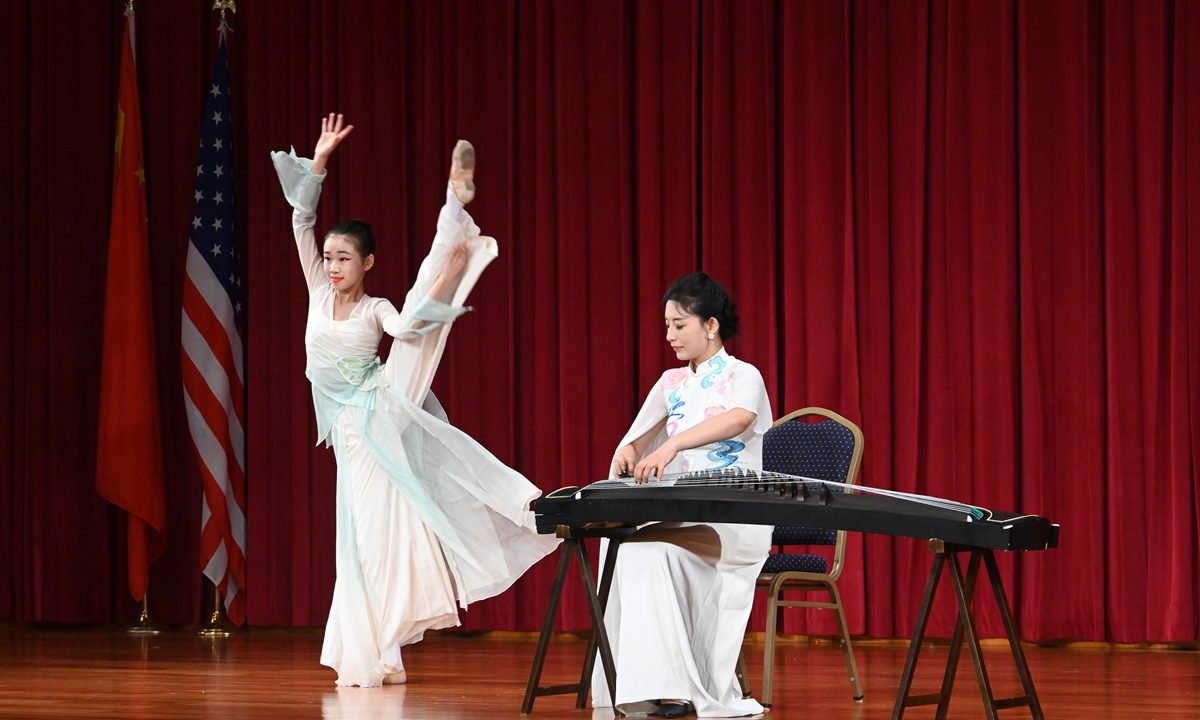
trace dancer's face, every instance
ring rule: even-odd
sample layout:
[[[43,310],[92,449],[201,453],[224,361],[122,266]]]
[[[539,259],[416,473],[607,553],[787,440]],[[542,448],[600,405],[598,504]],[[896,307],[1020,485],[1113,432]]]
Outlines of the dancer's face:
[[[324,244],[324,271],[338,292],[350,292],[361,286],[365,274],[373,265],[374,259],[372,254],[365,258],[361,256],[353,239],[344,235],[334,234],[327,237]]]
[[[722,344],[718,333],[719,323],[714,317],[702,322],[699,317],[682,309],[673,301],[668,301],[664,309],[664,316],[666,327],[666,338],[679,360],[690,362],[707,360],[719,350]],[[713,334],[715,338],[708,338],[709,333]]]

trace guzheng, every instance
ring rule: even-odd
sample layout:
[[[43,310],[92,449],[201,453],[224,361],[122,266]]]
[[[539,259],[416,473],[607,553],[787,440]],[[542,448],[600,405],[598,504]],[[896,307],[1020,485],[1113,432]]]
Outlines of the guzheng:
[[[534,504],[538,533],[555,533],[559,527],[580,528],[597,523],[710,522],[776,525],[865,532],[928,539],[977,548],[1012,551],[1041,550],[1057,546],[1059,526],[1040,516],[996,511],[943,499],[770,472],[723,470],[668,475],[641,485],[625,479],[605,480],[582,487],[565,487],[547,494]]]
[[[624,538],[645,522],[715,522],[776,525],[865,532],[929,539],[933,560],[893,710],[892,720],[902,720],[906,708],[937,704],[939,718],[947,714],[962,643],[968,646],[987,717],[995,719],[999,710],[1027,706],[1034,720],[1044,719],[994,556],[994,550],[1025,551],[1057,547],[1059,526],[1042,517],[997,511],[944,499],[776,473],[727,470],[668,475],[640,485],[624,479],[605,480],[583,487],[565,487],[547,494],[534,504],[538,532],[556,534],[564,540],[521,712],[531,712],[535,697],[568,693],[576,695],[576,708],[585,708],[597,651],[611,695],[615,695],[615,668],[603,618],[618,550]],[[592,631],[579,683],[541,687],[540,679],[568,566],[573,556],[579,566],[592,619]],[[995,698],[990,685],[972,607],[980,568],[986,568],[1024,694],[1008,698]],[[912,695],[912,680],[943,568],[947,568],[958,604],[958,617],[940,693]],[[584,543],[590,537],[608,537],[610,542],[598,588]],[[965,573],[958,554],[970,554]]]

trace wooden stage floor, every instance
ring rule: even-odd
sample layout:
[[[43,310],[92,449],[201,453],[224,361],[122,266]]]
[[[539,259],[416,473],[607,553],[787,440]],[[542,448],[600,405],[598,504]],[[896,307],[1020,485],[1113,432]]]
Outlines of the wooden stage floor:
[[[227,639],[209,640],[176,631],[151,637],[126,636],[116,631],[18,627],[0,627],[0,716],[27,718],[214,718],[355,719],[362,718],[517,719],[536,639],[527,635],[435,635],[404,651],[410,684],[370,689],[336,688],[332,671],[319,665],[321,631],[255,629]],[[1029,647],[1026,652],[1046,718],[1125,719],[1200,718],[1200,651]],[[775,704],[766,719],[813,718],[820,720],[889,718],[907,648],[901,643],[862,641],[855,648],[866,691],[865,703],[853,703],[839,651],[831,644],[784,641],[778,651]],[[569,635],[552,644],[543,684],[576,680],[585,643]],[[949,717],[981,719],[985,715],[965,648]],[[984,648],[997,698],[1013,695],[1019,686],[1006,646],[989,645]],[[612,718],[611,710],[576,710],[568,696],[538,698],[532,718]],[[946,646],[924,648],[914,691],[931,693],[939,686]],[[762,643],[749,640],[745,648],[756,695],[761,688]],[[933,707],[909,709],[907,718],[932,718]],[[1004,710],[1003,718],[1029,718],[1027,710]]]

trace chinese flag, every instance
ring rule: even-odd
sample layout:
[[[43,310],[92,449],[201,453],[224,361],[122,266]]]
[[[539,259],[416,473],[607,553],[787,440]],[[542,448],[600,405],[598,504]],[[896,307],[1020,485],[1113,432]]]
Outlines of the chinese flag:
[[[133,49],[133,16],[127,12],[120,71],[112,205],[104,318],[96,488],[100,495],[128,512],[127,532],[129,585],[133,598],[140,601],[147,591],[150,564],[162,554],[166,545],[166,508],[162,453],[147,210],[139,107]]]

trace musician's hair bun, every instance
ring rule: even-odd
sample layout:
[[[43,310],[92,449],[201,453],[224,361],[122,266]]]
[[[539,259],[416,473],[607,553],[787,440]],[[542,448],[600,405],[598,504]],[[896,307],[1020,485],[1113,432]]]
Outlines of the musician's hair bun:
[[[738,333],[739,325],[735,303],[723,286],[704,272],[697,272],[677,278],[670,286],[662,301],[664,308],[668,302],[675,302],[681,309],[705,322],[710,318],[716,318],[719,324],[719,334],[723,343]]]

